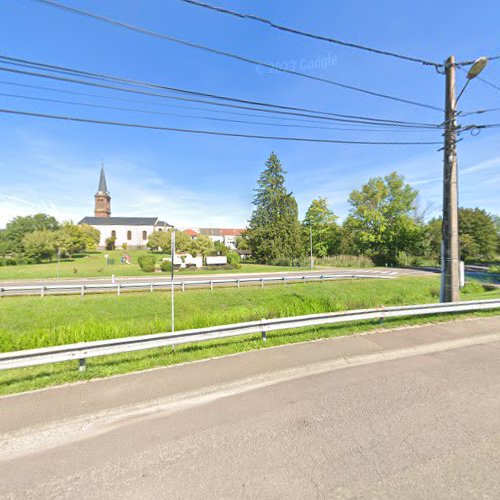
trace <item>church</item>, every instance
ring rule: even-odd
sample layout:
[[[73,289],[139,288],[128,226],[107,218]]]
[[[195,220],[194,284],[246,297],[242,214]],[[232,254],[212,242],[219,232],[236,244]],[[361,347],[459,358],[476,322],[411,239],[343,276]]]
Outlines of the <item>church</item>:
[[[102,166],[101,168],[98,190],[95,196],[95,212],[93,217],[84,217],[78,224],[88,224],[100,231],[100,239],[99,246],[104,248],[106,239],[112,237],[116,238],[115,245],[118,247],[125,243],[130,247],[141,247],[146,246],[149,235],[155,231],[166,231],[173,226],[161,220],[157,217],[111,217],[111,197],[107,187],[104,169]]]

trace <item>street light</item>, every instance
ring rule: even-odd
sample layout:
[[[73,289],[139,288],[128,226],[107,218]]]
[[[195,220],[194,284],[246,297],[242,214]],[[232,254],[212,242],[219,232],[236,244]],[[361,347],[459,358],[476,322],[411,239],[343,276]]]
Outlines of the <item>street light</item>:
[[[488,58],[483,56],[477,59],[473,64],[469,70],[467,74],[467,80],[464,86],[457,97],[456,102],[457,103],[467,87],[471,80],[477,77],[484,69],[488,63]]]

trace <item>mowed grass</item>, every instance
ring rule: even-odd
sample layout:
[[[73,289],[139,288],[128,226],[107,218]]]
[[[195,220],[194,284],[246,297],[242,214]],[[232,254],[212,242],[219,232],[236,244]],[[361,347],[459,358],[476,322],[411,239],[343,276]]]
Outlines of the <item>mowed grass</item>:
[[[98,252],[79,255],[71,259],[60,260],[59,265],[56,261],[37,264],[0,267],[0,281],[27,279],[48,279],[67,278],[111,277],[113,274],[117,277],[138,276],[158,276],[158,273],[146,273],[141,270],[137,262],[138,256],[150,253],[144,249],[135,249],[123,250],[119,250]],[[273,272],[295,270],[299,270],[303,268],[242,263],[241,269],[227,270],[184,271],[175,273],[180,276],[188,274],[248,273],[257,272]],[[131,264],[121,264],[121,258],[126,252],[131,258]],[[106,253],[114,263],[107,265],[105,257]],[[167,254],[157,254],[158,261]]]
[[[227,288],[211,290],[194,290],[176,293],[176,330],[209,326],[259,319],[372,307],[437,302],[438,298],[439,280],[435,277],[407,277],[394,280],[369,280],[270,286],[266,288]],[[59,297],[7,297],[0,299],[0,351],[5,351],[160,332],[170,330],[170,294],[163,292],[114,295],[99,295]],[[78,372],[74,363],[67,363],[0,372],[0,394],[4,394],[59,384],[196,360],[271,346],[348,334],[380,327],[377,322],[360,322],[355,324],[338,325],[269,333],[266,344],[256,335],[177,347],[174,353],[169,349],[157,349],[108,357],[89,359],[87,371],[83,373]],[[386,327],[449,319],[457,316],[448,315],[436,317],[401,319],[386,321]],[[464,295],[464,300],[500,297],[500,289],[495,291]]]

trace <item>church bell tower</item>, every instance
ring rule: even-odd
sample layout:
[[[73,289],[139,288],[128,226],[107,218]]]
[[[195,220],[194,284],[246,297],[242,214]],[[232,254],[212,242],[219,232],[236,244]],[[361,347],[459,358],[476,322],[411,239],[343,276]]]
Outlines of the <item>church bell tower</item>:
[[[101,166],[100,179],[97,193],[95,195],[95,217],[110,217],[111,213],[111,197],[107,189],[106,179],[103,166]]]

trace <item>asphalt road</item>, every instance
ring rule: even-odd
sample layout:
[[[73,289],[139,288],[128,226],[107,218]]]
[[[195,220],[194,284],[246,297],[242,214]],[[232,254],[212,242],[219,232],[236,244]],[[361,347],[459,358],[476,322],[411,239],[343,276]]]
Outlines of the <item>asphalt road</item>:
[[[286,346],[15,396],[0,399],[0,498],[358,498],[500,498],[500,317],[428,327],[421,327]]]

